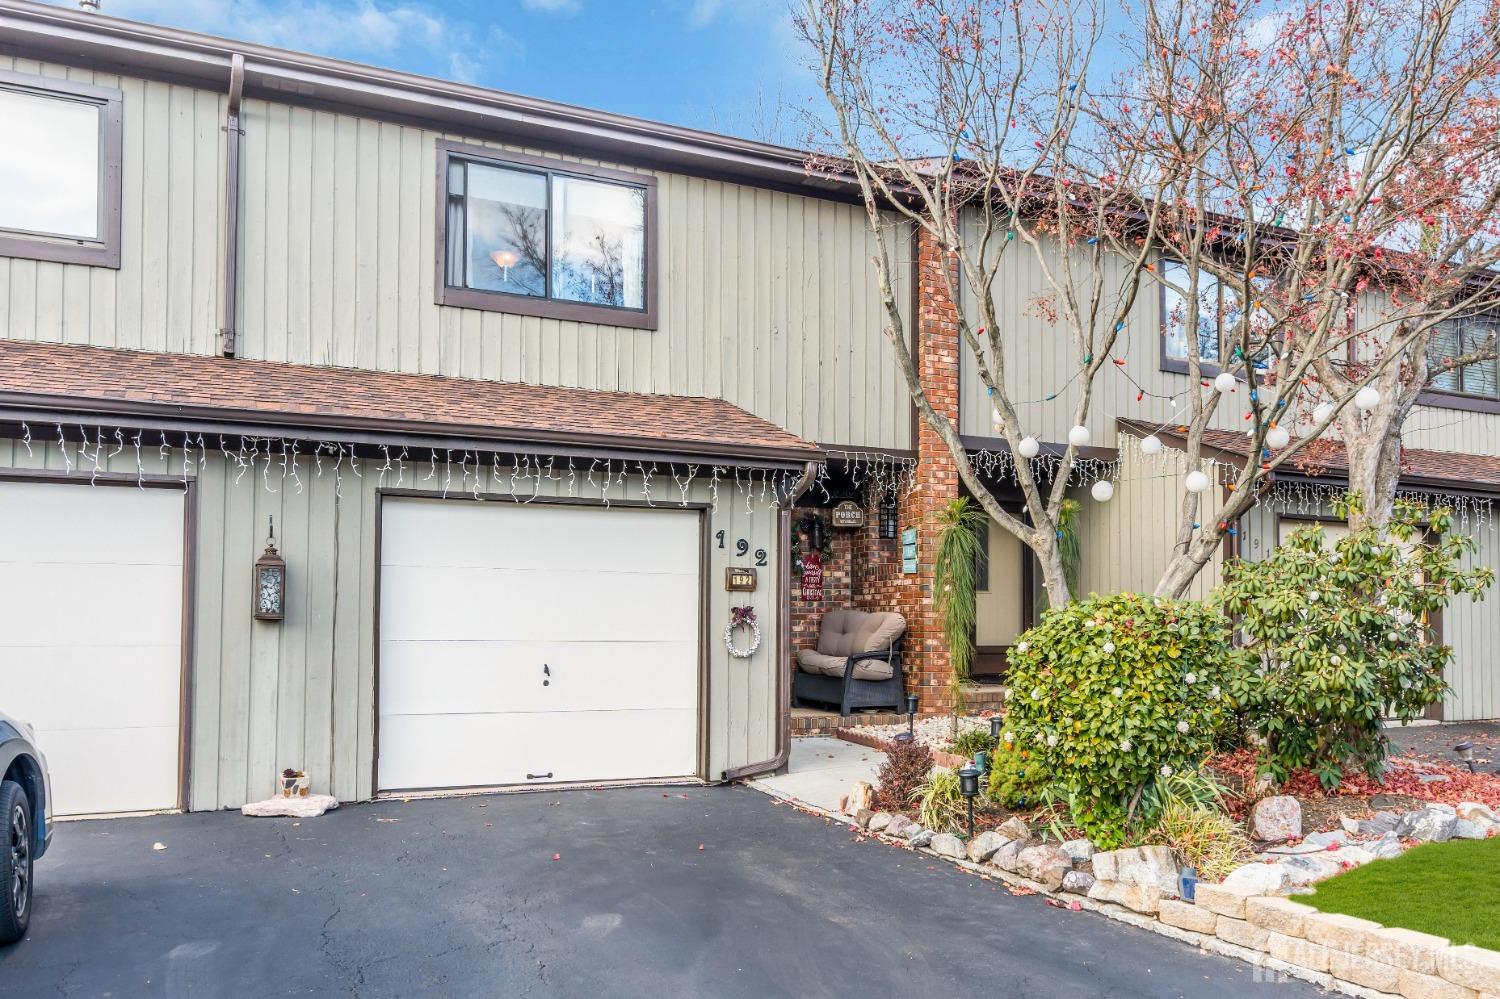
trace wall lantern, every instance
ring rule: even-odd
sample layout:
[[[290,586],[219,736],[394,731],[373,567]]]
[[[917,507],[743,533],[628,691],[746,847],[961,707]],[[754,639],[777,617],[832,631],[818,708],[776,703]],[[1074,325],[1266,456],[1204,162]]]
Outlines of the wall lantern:
[[[824,546],[824,525],[821,516],[813,515],[809,526],[808,537],[810,547],[815,550],[821,551]]]
[[[278,621],[283,620],[286,576],[286,563],[277,551],[274,538],[274,518],[269,519],[267,547],[253,567],[253,586],[252,590],[254,618],[259,620]]]
[[[884,539],[895,539],[898,533],[897,520],[897,500],[894,492],[888,492],[882,500],[879,511],[879,538]]]

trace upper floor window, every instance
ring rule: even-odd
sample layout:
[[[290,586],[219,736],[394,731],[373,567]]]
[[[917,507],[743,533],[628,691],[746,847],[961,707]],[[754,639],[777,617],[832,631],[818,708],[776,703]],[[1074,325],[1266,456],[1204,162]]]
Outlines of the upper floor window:
[[[442,141],[438,145],[441,186],[438,304],[638,328],[655,328],[655,178],[505,153]]]
[[[1450,320],[1439,324],[1433,332],[1428,348],[1429,366],[1434,373],[1432,384],[1434,390],[1493,399],[1500,397],[1500,381],[1497,377],[1497,360],[1493,356],[1461,365],[1447,366],[1446,361],[1493,350],[1500,330],[1500,316],[1488,315]]]
[[[119,90],[0,70],[0,256],[119,267],[120,246],[120,188],[122,96]]]
[[[1164,258],[1160,261],[1163,359],[1168,369],[1185,371],[1190,355],[1190,343],[1196,340],[1200,363],[1213,369],[1239,345],[1246,332],[1244,325],[1248,320],[1252,358],[1264,358],[1265,341],[1271,325],[1270,316],[1252,303],[1248,313],[1238,291],[1207,272],[1199,272],[1196,289],[1198,305],[1196,321],[1190,328],[1189,296],[1193,289],[1190,268],[1180,262]],[[1261,287],[1271,279],[1255,278],[1251,284]]]

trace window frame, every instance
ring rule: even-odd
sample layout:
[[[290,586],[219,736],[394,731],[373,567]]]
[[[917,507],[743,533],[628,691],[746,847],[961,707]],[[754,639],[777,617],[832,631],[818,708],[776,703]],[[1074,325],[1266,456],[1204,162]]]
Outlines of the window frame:
[[[1186,357],[1173,357],[1167,348],[1169,313],[1166,296],[1170,290],[1164,280],[1157,280],[1159,323],[1158,345],[1159,349],[1159,369],[1164,372],[1186,375],[1190,373],[1190,360]],[[1224,296],[1223,283],[1209,274],[1215,285],[1217,300],[1215,316],[1219,352],[1222,357],[1224,347],[1222,314],[1224,306]],[[1204,377],[1214,377],[1223,370],[1219,359],[1209,360],[1200,357],[1200,374]],[[1187,269],[1189,265],[1175,257],[1163,253],[1157,255],[1156,266],[1164,271],[1167,265],[1175,265]]]
[[[0,89],[46,98],[78,101],[97,105],[100,109],[98,220],[98,237],[92,239],[6,228],[0,223],[0,257],[6,257],[119,269],[121,265],[121,217],[123,138],[123,93],[120,89],[0,69]]]
[[[1431,383],[1419,394],[1417,401],[1419,405],[1492,414],[1500,413],[1500,385],[1495,394],[1487,395],[1467,391],[1461,388],[1454,389],[1440,388]],[[1461,356],[1464,352],[1464,334],[1468,321],[1483,319],[1490,321],[1500,320],[1500,314],[1483,313],[1477,316],[1464,316],[1452,321],[1460,322],[1459,350]],[[1464,365],[1454,369],[1462,386],[1464,371],[1468,365]]]
[[[436,165],[435,302],[443,306],[655,331],[658,327],[658,224],[657,179],[654,175],[630,172],[511,152],[506,150],[441,139],[436,142]],[[547,227],[549,248],[547,265],[551,269],[552,178],[556,176],[609,182],[644,190],[644,307],[640,309],[475,289],[450,285],[448,271],[448,188],[449,166],[454,159],[544,174],[548,177]]]

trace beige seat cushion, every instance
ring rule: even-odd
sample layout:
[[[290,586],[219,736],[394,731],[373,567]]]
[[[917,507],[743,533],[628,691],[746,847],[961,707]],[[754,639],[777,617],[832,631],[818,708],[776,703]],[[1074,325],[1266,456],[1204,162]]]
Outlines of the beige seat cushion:
[[[862,660],[855,663],[853,674],[854,679],[873,681],[878,680],[889,680],[893,675],[893,668],[891,664],[881,660]],[[841,670],[839,675],[843,675]]]
[[[808,649],[799,649],[797,653],[797,660],[800,668],[806,673],[842,677],[845,669],[846,657],[831,656],[823,653]]]
[[[883,651],[904,634],[906,623],[902,616],[894,612],[869,612],[847,609],[835,609],[826,613],[821,623],[817,650],[826,655],[846,657],[860,652]]]

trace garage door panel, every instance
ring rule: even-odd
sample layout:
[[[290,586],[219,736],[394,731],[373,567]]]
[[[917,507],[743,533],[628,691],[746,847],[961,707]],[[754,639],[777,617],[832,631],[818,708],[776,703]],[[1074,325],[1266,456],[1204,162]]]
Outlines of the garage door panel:
[[[18,647],[0,644],[0,706],[8,714],[32,723],[40,730],[76,730],[116,726],[125,718],[133,725],[175,728],[179,714],[181,656],[177,645],[118,647],[38,646]],[[94,692],[107,692],[107,696],[89,696]]]
[[[551,782],[687,776],[696,771],[701,597],[699,572],[701,517],[695,512],[392,500],[383,505],[380,593],[379,786],[386,790],[527,784],[527,774],[552,773]]]
[[[395,640],[545,640],[561,633],[580,641],[647,641],[696,634],[698,617],[698,583],[696,577],[685,573],[645,575],[577,571],[420,567],[391,567],[381,574],[382,602],[390,611],[382,617],[381,638]]]
[[[38,740],[48,761],[56,815],[154,810],[174,807],[178,798],[178,730],[175,723],[169,727],[146,727],[38,732]]]
[[[622,508],[606,511],[581,510],[577,507],[429,500],[386,501],[382,545],[382,563],[387,566],[475,566],[505,568],[547,566],[605,571],[672,572],[696,561],[700,542],[696,515],[679,511]]]
[[[184,498],[180,491],[30,482],[0,482],[0,606],[5,608],[0,644],[0,709],[34,724],[51,772],[56,815],[173,808],[178,803]]]
[[[402,713],[530,712],[555,710],[561,705],[578,710],[657,707],[693,710],[697,696],[697,644],[685,641],[607,644],[552,642],[381,642],[381,703],[400,706]]]
[[[570,711],[529,714],[411,715],[381,718],[379,782],[385,790],[623,780],[641,777],[686,777],[696,770],[695,730],[695,712],[659,709],[591,712]],[[528,774],[552,776],[529,780]]]
[[[176,644],[180,642],[181,566],[49,562],[0,564],[0,606],[6,607],[5,643],[19,645],[48,645],[59,642],[106,646]]]
[[[182,565],[184,495],[176,490],[87,487],[78,484],[10,483],[0,490],[0,525],[38,524],[38,510],[45,510],[44,526],[67,525],[65,530],[6,530],[0,552],[0,562],[53,562],[90,563],[103,561],[133,564]]]

